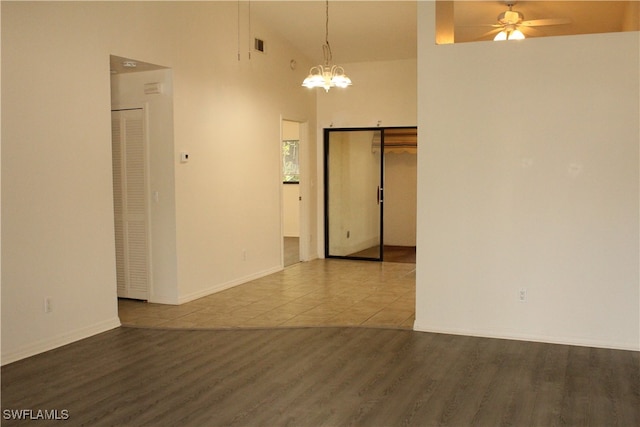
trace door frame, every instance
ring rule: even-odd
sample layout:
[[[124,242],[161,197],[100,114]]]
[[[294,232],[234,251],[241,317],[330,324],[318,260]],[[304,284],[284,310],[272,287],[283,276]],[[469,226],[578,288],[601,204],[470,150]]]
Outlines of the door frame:
[[[385,127],[354,127],[350,128],[323,128],[323,163],[324,185],[324,254],[325,258],[349,259],[380,262],[384,260],[384,155],[384,131]],[[329,247],[330,244],[329,229],[330,220],[329,215],[329,164],[328,160],[329,152],[329,137],[332,132],[380,132],[380,148],[381,152],[380,167],[380,180],[378,184],[379,210],[379,256],[375,258],[373,257],[363,257],[350,255],[342,256],[329,254]]]
[[[281,219],[280,232],[280,238],[281,266],[284,267],[284,214],[283,199],[284,201],[282,176],[283,166],[282,143],[283,139],[282,124],[285,121],[298,123],[299,129],[299,163],[300,171],[299,192],[300,200],[298,212],[299,216],[299,262],[309,261],[311,257],[310,245],[312,240],[310,228],[311,224],[309,216],[309,200],[310,194],[309,158],[310,152],[308,132],[309,126],[308,121],[303,119],[290,118],[281,114],[280,118],[279,159],[279,171],[278,175],[280,190],[280,215]]]
[[[140,102],[142,103],[124,104],[119,104],[111,107],[111,113],[123,111],[141,110],[143,119],[143,158],[144,192],[143,201],[146,211],[144,217],[145,225],[146,263],[147,275],[146,279],[147,283],[146,295],[142,297],[136,297],[128,296],[125,298],[137,299],[145,301],[150,301],[153,291],[152,255],[151,212],[150,189],[150,162],[149,123],[149,106],[148,102]],[[115,194],[115,187],[111,189]],[[119,294],[117,298],[122,298]],[[112,162],[114,161],[112,153]],[[115,211],[114,213],[114,222],[115,220]]]
[[[384,261],[384,212],[385,208],[384,199],[385,165],[385,131],[390,130],[413,129],[418,130],[417,126],[392,126],[384,127],[376,126],[374,127],[352,127],[334,128],[332,127],[323,129],[323,163],[324,185],[324,193],[323,197],[324,205],[324,254],[325,258],[334,258],[373,261],[380,262]],[[381,131],[380,140],[381,159],[380,164],[380,186],[379,190],[380,204],[380,254],[379,258],[375,258],[348,256],[329,255],[329,178],[328,163],[329,147],[328,149],[329,136],[331,132],[346,132],[350,131]]]

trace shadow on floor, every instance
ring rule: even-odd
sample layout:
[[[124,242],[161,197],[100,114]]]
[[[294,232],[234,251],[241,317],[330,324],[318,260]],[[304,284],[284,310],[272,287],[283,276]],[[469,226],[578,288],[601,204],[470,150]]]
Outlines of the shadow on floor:
[[[416,260],[416,247],[383,245],[383,259],[385,262],[406,263],[411,263],[415,264]],[[379,258],[379,246],[369,248],[359,252],[348,255],[352,257],[375,258]]]

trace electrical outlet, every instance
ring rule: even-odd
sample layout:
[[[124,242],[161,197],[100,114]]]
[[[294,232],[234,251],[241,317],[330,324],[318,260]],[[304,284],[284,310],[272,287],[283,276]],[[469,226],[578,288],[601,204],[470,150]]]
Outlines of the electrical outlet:
[[[44,299],[44,303],[43,308],[45,313],[48,313],[52,312],[52,301],[51,297],[45,297]]]
[[[519,301],[521,302],[525,302],[527,299],[527,292],[526,288],[521,288],[519,291]]]

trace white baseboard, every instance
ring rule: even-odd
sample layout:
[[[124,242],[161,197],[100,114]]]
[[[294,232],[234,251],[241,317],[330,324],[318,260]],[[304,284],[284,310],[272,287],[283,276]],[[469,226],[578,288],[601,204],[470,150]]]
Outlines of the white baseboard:
[[[42,353],[92,336],[121,326],[120,319],[116,317],[111,319],[65,333],[59,335],[54,337],[45,339],[5,353],[3,352],[1,358],[1,365],[5,365],[16,361]]]
[[[277,266],[272,268],[265,270],[237,279],[210,287],[200,291],[180,296],[178,300],[178,304],[182,304],[219,292],[266,276],[283,270],[283,266]]]
[[[632,343],[602,341],[582,338],[568,337],[540,336],[536,335],[512,333],[499,333],[495,331],[490,331],[470,329],[462,329],[434,327],[420,324],[416,319],[413,329],[418,332],[422,332],[469,336],[500,339],[536,342],[587,347],[603,348],[621,350],[636,351],[640,351],[640,345]]]
[[[149,298],[149,303],[154,303],[170,305],[179,305],[180,303],[176,297],[163,295],[154,295]]]

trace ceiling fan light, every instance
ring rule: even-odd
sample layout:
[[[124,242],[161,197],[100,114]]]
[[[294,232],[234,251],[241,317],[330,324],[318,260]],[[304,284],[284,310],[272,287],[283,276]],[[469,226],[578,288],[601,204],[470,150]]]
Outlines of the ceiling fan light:
[[[507,32],[503,30],[504,31],[501,31],[495,36],[493,40],[496,41],[506,41],[507,39]]]
[[[521,40],[525,39],[525,36],[524,35],[520,30],[516,29],[510,33],[508,39],[509,40]]]
[[[520,30],[516,29],[506,29],[501,31],[497,34],[493,40],[495,41],[516,40],[521,40],[526,39],[524,35]]]

